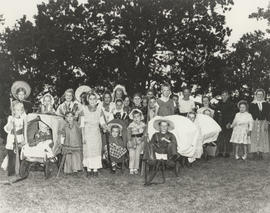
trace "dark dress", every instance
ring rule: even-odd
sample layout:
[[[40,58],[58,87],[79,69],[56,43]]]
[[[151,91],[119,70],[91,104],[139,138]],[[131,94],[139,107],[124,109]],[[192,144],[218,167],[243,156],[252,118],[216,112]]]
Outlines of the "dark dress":
[[[232,123],[235,116],[237,110],[235,105],[232,101],[228,99],[226,102],[220,102],[217,107],[217,118],[218,122],[222,129],[218,139],[218,152],[227,155],[231,153],[232,151],[232,146],[230,142],[229,142],[231,137],[232,131],[232,129],[227,129],[226,126],[229,122],[230,124]]]
[[[159,106],[157,115],[160,116],[166,116],[173,115],[175,114],[175,110],[174,103],[172,99],[170,99],[166,102],[165,102],[160,99],[158,99],[157,102]]]

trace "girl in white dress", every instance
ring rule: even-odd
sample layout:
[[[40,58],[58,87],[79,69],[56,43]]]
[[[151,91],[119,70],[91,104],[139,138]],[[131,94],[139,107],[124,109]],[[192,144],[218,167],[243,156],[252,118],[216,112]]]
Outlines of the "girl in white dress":
[[[250,144],[250,139],[251,133],[253,126],[253,119],[251,114],[247,112],[248,106],[247,102],[245,101],[240,101],[238,104],[239,111],[235,116],[235,117],[231,126],[233,129],[233,131],[230,142],[235,144],[235,159],[239,159],[240,158],[238,153],[239,147],[242,143],[244,151],[244,155],[242,157],[243,161],[247,159],[247,145]]]
[[[87,168],[87,177],[92,176],[98,176],[98,169],[102,168],[102,143],[100,127],[101,115],[101,109],[97,107],[97,95],[91,92],[88,96],[88,101],[89,105],[85,106],[83,106],[82,113],[81,118],[80,116],[81,122],[82,133],[83,139],[83,166]]]

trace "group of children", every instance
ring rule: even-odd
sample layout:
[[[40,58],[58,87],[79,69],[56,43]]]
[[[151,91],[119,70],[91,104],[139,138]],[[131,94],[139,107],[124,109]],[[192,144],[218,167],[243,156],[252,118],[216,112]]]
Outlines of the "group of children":
[[[231,110],[233,120],[225,121],[228,116],[224,113],[227,106],[225,98],[221,103],[223,107],[215,111],[210,107],[210,101],[208,97],[203,97],[201,108],[197,110],[195,103],[190,97],[190,89],[184,89],[182,98],[172,94],[170,84],[164,84],[161,89],[161,97],[157,98],[152,90],[148,91],[143,98],[138,92],[131,99],[127,94],[125,87],[119,84],[115,87],[112,94],[107,91],[101,96],[88,86],[81,86],[75,92],[71,89],[67,89],[63,95],[64,101],[55,109],[54,97],[47,93],[40,100],[39,114],[56,115],[64,118],[58,133],[61,139],[62,148],[61,155],[65,158],[64,173],[75,173],[86,168],[87,176],[98,176],[98,170],[103,167],[103,160],[109,160],[113,171],[128,158],[130,174],[135,175],[139,173],[140,157],[144,150],[144,146],[147,141],[153,146],[158,158],[177,159],[177,142],[175,136],[169,131],[175,127],[169,120],[161,119],[155,121],[154,127],[158,132],[148,139],[147,128],[148,122],[156,116],[166,116],[178,114],[187,117],[194,122],[196,118],[196,112],[207,115],[214,119],[216,114],[220,113],[222,130],[234,129],[228,141],[235,144],[235,158],[239,160],[238,147],[243,144],[244,149],[243,160],[247,159],[248,145],[251,144],[253,152],[263,153],[269,151],[268,129],[269,119],[269,104],[263,101],[264,91],[260,90],[256,91],[254,101],[250,106],[251,115],[248,111],[248,104],[245,100],[238,103],[239,112],[234,115]],[[26,114],[31,113],[26,100],[31,91],[28,84],[17,83],[12,88],[12,93],[15,99],[12,103],[12,115],[8,118],[8,122],[4,129],[8,133],[6,147],[8,151],[8,175],[14,174],[14,146],[15,142],[14,135],[16,135],[16,141],[21,149],[28,141],[25,128],[27,124]]]

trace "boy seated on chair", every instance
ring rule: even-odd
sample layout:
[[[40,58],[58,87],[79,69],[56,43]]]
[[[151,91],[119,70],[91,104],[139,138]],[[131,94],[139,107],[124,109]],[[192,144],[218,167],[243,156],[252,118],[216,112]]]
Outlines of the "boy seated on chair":
[[[177,143],[176,138],[173,133],[169,132],[174,129],[174,125],[171,121],[167,120],[163,119],[165,120],[158,120],[154,121],[154,128],[159,131],[153,135],[151,139],[150,144],[152,146],[156,161],[157,160],[167,160],[169,164],[171,161],[176,161],[179,156],[177,152]]]
[[[117,164],[123,162],[123,159],[127,151],[125,144],[122,137],[121,138],[123,128],[120,124],[116,123],[112,123],[108,125],[109,130],[110,130],[109,140],[110,156],[112,165],[112,169],[114,173],[115,172],[117,167]],[[105,145],[104,149],[105,151],[105,156],[107,160],[108,158],[108,152],[107,145]]]

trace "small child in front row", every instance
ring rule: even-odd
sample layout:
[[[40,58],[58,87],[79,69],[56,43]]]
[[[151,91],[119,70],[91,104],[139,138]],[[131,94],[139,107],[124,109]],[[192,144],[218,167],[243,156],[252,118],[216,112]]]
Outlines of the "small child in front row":
[[[177,142],[176,138],[173,133],[169,132],[174,129],[174,125],[171,121],[167,120],[159,119],[161,120],[155,120],[154,124],[154,128],[158,131],[152,137],[150,143],[153,147],[154,153],[155,151],[155,156],[157,160],[161,159],[170,161],[174,161],[178,159],[179,157],[178,153],[177,152]]]
[[[82,163],[82,133],[78,123],[75,120],[75,114],[72,112],[67,112],[65,116],[66,123],[61,132],[61,142],[63,146],[62,153],[62,154],[67,156],[66,157],[64,167],[64,173],[68,174],[72,173],[76,173],[83,170]]]
[[[127,147],[129,151],[129,165],[130,173],[131,175],[135,174],[138,174],[139,165],[140,159],[140,155],[143,150],[144,144],[144,135],[146,127],[145,123],[143,121],[144,117],[142,111],[138,109],[133,109],[130,114],[129,116],[132,121],[128,127],[127,132],[128,130],[128,142]]]
[[[238,104],[239,111],[235,116],[235,117],[231,126],[231,128],[233,128],[232,136],[231,137],[230,142],[235,144],[235,158],[236,160],[240,159],[238,151],[240,145],[243,145],[244,150],[244,154],[242,157],[243,161],[247,159],[247,145],[251,143],[250,140],[251,133],[253,126],[253,120],[252,116],[248,111],[248,103],[245,101],[240,101]]]
[[[120,124],[114,123],[112,123],[108,125],[110,130],[109,142],[110,150],[110,155],[112,166],[113,173],[114,172],[116,172],[117,164],[122,162],[123,159],[125,154],[127,153],[127,150],[124,142],[122,136],[121,138],[122,132],[122,128],[123,128]],[[105,145],[104,149],[106,158],[108,159],[108,152],[107,145]]]
[[[10,116],[9,115],[7,124],[4,127],[4,129],[8,135],[7,136],[7,141],[6,145],[7,153],[7,168],[8,176],[16,175],[15,174],[16,155],[15,148],[15,134],[16,134],[18,145],[18,149],[20,154],[21,148],[25,143],[24,128],[25,120],[26,116],[23,104],[17,100],[12,102],[12,116]]]

